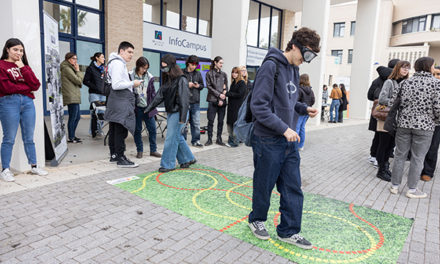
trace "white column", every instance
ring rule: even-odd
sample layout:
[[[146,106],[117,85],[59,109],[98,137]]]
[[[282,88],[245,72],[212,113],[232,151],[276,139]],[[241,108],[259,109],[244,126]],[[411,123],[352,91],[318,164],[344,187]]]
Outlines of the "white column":
[[[212,59],[216,56],[221,56],[224,60],[223,71],[228,74],[228,83],[230,83],[230,74],[233,67],[237,66],[246,65],[247,45],[246,40],[247,26],[249,10],[250,0],[213,0],[212,35]]]
[[[350,93],[350,116],[354,118],[368,119],[370,115],[370,104],[367,98],[367,91],[372,81],[374,64],[375,52],[377,41],[377,31],[380,6],[380,0],[358,0],[356,18],[356,31],[354,40],[353,55],[353,60],[351,76]]]
[[[304,62],[300,67],[300,74],[305,73],[309,75],[311,83],[315,96],[315,102],[314,107],[321,111],[322,99],[322,85],[324,84],[325,68],[327,43],[326,43],[328,31],[328,23],[330,8],[330,0],[303,0],[302,20],[301,27],[307,27],[316,31],[320,35],[321,41],[320,43],[321,47],[319,55],[309,64]],[[318,126],[320,123],[320,113],[318,116],[308,122],[313,122]]]
[[[42,84],[41,52],[40,37],[39,1],[17,0],[2,0],[2,14],[0,17],[0,44],[2,49],[7,39],[12,38],[18,38],[24,43],[29,64],[39,80]],[[42,86],[35,94],[36,99],[34,100],[36,112],[36,124],[34,138],[36,149],[38,165],[43,167],[45,163],[44,140],[43,106],[42,93]],[[30,166],[27,161],[21,136],[21,129],[19,128],[17,134],[12,157],[11,168],[20,171],[30,170]],[[2,132],[0,129],[0,138],[2,138]]]

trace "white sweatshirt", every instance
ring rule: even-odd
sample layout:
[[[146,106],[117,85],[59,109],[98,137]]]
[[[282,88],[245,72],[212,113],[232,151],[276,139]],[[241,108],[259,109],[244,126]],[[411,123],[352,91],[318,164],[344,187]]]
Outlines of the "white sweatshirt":
[[[120,56],[114,52],[110,54],[110,58],[109,61],[113,59],[114,59],[109,65],[108,71],[111,78],[112,85],[112,89],[114,90],[118,90],[129,89],[132,93],[133,89],[134,81],[130,81],[129,74],[127,69],[125,60]]]

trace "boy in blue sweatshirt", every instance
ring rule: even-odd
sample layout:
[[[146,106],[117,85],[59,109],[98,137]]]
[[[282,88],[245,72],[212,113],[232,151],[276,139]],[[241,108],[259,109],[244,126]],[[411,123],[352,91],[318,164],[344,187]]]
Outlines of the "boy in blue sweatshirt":
[[[267,215],[270,204],[270,197],[275,184],[280,194],[280,203],[281,221],[277,228],[278,239],[305,249],[312,249],[312,244],[300,235],[303,204],[303,194],[301,189],[300,158],[298,151],[298,143],[301,139],[295,131],[297,115],[308,115],[312,118],[318,114],[318,110],[297,101],[299,90],[299,70],[298,66],[304,62],[310,62],[320,50],[319,44],[320,38],[316,32],[308,28],[302,28],[294,32],[284,52],[275,48],[270,49],[255,79],[250,106],[254,119],[254,134],[252,138],[252,144],[254,164],[252,210],[249,216],[249,226],[254,235],[260,239],[266,240],[270,238],[264,223],[267,219]],[[278,75],[274,84],[275,76],[278,67]],[[276,64],[272,59],[277,60]]]

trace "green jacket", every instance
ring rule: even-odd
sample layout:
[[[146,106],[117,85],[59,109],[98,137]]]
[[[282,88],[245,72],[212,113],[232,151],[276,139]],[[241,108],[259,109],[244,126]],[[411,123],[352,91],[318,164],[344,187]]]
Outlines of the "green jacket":
[[[82,72],[76,72],[75,67],[65,60],[61,63],[60,67],[61,75],[61,84],[63,99],[63,105],[74,104],[81,104],[81,94],[80,89],[82,85],[83,78],[84,76]]]

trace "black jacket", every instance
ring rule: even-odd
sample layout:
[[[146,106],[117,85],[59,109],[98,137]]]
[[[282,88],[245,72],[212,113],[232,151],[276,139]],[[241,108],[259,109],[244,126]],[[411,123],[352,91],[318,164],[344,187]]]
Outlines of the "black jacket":
[[[207,102],[218,102],[220,99],[221,101],[220,96],[223,92],[223,91],[228,89],[228,85],[227,74],[224,72],[213,69],[213,70],[208,71],[206,75],[206,84],[208,89]]]
[[[372,101],[377,100],[379,96],[383,85],[384,83],[392,72],[393,69],[388,67],[380,66],[376,69],[377,73],[378,71],[379,77],[374,80],[369,88],[367,96],[368,100]],[[370,115],[370,120],[368,129],[372,131],[376,131],[377,125],[377,120],[371,116]]]
[[[196,87],[190,88],[189,87],[190,94],[190,98],[189,103],[191,104],[200,103],[200,91],[204,88],[204,84],[202,76],[200,72],[195,70],[192,72],[188,72],[185,68],[184,73],[185,77],[187,78],[188,82],[193,82],[193,83],[197,82],[199,84],[199,88],[194,88]]]
[[[228,98],[227,122],[228,125],[233,125],[237,119],[238,117],[238,112],[244,100],[246,95],[247,89],[246,83],[242,80],[241,80],[237,83],[233,80],[230,87],[230,90],[225,94]]]
[[[179,123],[185,123],[187,119],[187,115],[189,107],[189,102],[190,94],[189,90],[188,81],[184,75],[178,77],[174,80],[169,83],[162,84],[156,95],[151,103],[147,107],[144,112],[147,113],[153,110],[160,104],[164,101],[166,112],[171,113],[179,112],[180,114]]]
[[[312,106],[315,102],[314,91],[313,93],[312,87],[308,86],[304,86],[300,85],[298,100],[299,102],[306,103],[308,107],[309,106]]]
[[[342,102],[340,106],[339,111],[346,111],[347,109],[347,107],[349,103],[348,101],[346,92],[342,92],[342,99],[341,97]]]
[[[96,66],[93,61],[92,61],[88,67],[87,67],[83,81],[83,84],[88,87],[89,87],[89,93],[101,94],[102,96],[104,93],[104,73],[101,73],[100,69],[96,67]]]

